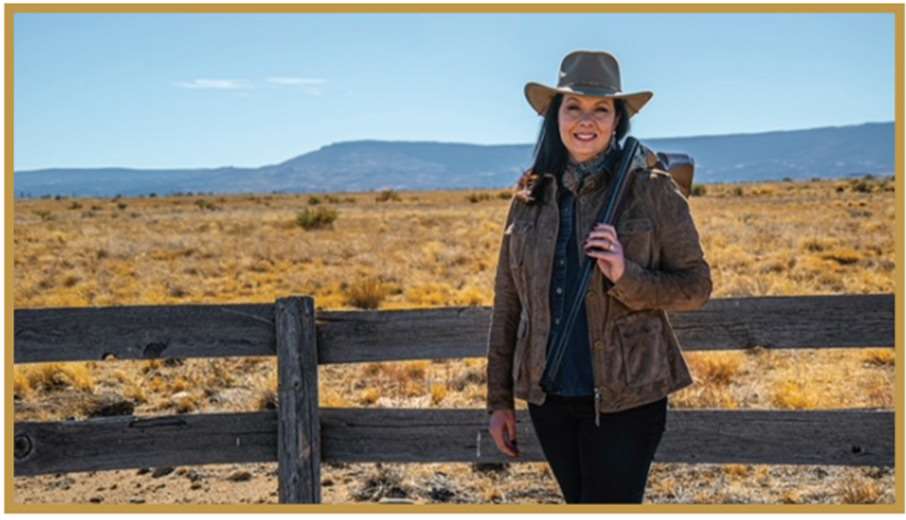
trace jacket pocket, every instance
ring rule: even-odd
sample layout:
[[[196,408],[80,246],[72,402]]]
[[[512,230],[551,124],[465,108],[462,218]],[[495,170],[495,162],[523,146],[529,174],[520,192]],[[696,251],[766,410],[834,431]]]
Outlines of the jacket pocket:
[[[511,268],[518,269],[523,263],[529,235],[533,230],[534,224],[530,221],[517,221],[513,222],[505,232],[510,235],[509,242],[509,259]]]
[[[523,307],[520,317],[520,321],[518,325],[516,343],[514,351],[512,374],[514,385],[519,381],[520,371],[523,365],[523,362],[526,355],[526,351],[529,323],[529,318],[527,309]]]
[[[669,371],[667,356],[667,346],[663,331],[663,324],[659,317],[644,312],[628,314],[614,324],[618,332],[617,337],[620,347],[624,365],[624,370],[627,386],[633,387],[647,384],[661,380],[667,376]]]
[[[648,267],[653,238],[654,224],[650,218],[646,217],[637,217],[626,220],[620,221],[617,231],[617,238],[623,246],[625,256],[635,261],[644,267]]]
[[[530,236],[534,228],[533,221],[517,220],[511,224],[506,231],[509,235],[509,256],[510,270],[515,281],[516,291],[523,306],[528,306],[527,268],[525,261]]]

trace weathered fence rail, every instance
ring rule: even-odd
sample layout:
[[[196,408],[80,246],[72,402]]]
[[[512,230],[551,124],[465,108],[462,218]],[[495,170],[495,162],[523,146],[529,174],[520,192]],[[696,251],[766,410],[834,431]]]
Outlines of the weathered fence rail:
[[[55,422],[16,422],[15,427],[15,475],[118,469],[148,466],[278,461],[280,502],[320,502],[320,463],[325,462],[485,462],[509,460],[497,450],[488,434],[485,410],[435,409],[318,408],[318,364],[484,357],[490,308],[474,307],[395,311],[315,311],[311,297],[288,297],[271,304],[200,305],[30,309],[14,311],[14,363],[99,360],[243,356],[277,356],[279,407],[274,411],[146,417],[126,416]],[[895,430],[893,411],[873,409],[793,411],[759,410],[669,410],[666,432],[654,460],[661,462],[871,465],[893,466]],[[895,345],[894,294],[733,298],[710,300],[702,310],[669,316],[685,350],[781,348],[890,347]],[[523,461],[544,461],[525,411],[517,411]]]

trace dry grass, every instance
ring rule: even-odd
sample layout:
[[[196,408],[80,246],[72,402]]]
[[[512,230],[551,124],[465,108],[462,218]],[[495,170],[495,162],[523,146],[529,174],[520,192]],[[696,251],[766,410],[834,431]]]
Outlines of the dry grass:
[[[389,289],[376,277],[366,277],[353,280],[346,288],[346,301],[348,305],[363,309],[377,309],[389,293]]]
[[[791,409],[803,409],[816,408],[818,401],[817,396],[810,392],[807,386],[798,381],[782,381],[775,384],[772,389],[772,403],[776,408]]]
[[[110,199],[17,201],[15,206],[14,297],[16,308],[193,303],[272,302],[283,295],[312,294],[319,309],[379,309],[492,304],[494,272],[507,202],[497,190],[484,193],[443,192],[319,195],[315,204],[309,195],[225,196],[206,199],[203,205],[190,197]],[[894,195],[888,179],[712,186],[690,200],[714,278],[714,297],[895,292]],[[187,360],[110,361],[16,365],[13,384],[16,421],[84,418],[98,397],[130,400],[137,415],[272,410],[278,401],[273,357]],[[802,349],[773,351],[757,348],[747,351],[686,352],[696,384],[670,395],[671,408],[780,409],[893,407],[894,349]],[[892,474],[863,474],[864,468],[800,467],[748,465],[654,464],[647,499],[660,502],[872,503],[893,501]],[[319,366],[320,406],[484,408],[486,387],[484,358]],[[400,489],[422,501],[509,502],[559,502],[559,492],[545,463],[519,463],[494,473],[456,464],[407,465]],[[366,486],[371,465],[325,466],[325,501],[348,501],[385,492],[394,486]],[[57,477],[15,478],[17,495],[31,501],[83,500],[92,493],[124,501],[109,484],[103,493],[74,484],[62,490]],[[234,502],[251,483],[223,479],[222,488],[213,483],[219,467],[195,467],[213,480],[201,488],[182,488],[170,498],[144,490],[150,501],[215,501]],[[338,212],[331,225],[311,232],[297,224],[297,215],[324,202]],[[261,500],[274,501],[275,478],[263,469]],[[118,479],[144,479],[132,472],[99,472],[90,482],[116,474]]]
[[[895,362],[895,351],[891,348],[886,348],[882,349],[863,349],[862,358],[865,363],[876,366],[888,366],[893,367]]]
[[[842,495],[842,502],[849,504],[863,504],[878,503],[884,492],[876,483],[868,481],[856,481],[854,482],[845,482],[841,484],[839,493]]]
[[[15,393],[23,395],[35,392],[44,393],[50,393],[72,389],[90,392],[94,390],[95,386],[94,378],[85,363],[42,363],[16,367],[14,386]]]

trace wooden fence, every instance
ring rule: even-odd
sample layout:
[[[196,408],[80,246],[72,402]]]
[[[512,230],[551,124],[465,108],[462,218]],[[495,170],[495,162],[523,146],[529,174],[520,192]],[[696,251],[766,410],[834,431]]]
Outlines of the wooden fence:
[[[316,311],[312,297],[279,298],[274,304],[195,305],[88,308],[19,309],[14,314],[14,363],[119,359],[204,358],[235,356],[277,356],[278,374],[278,409],[245,413],[191,414],[152,417],[118,416],[75,421],[15,422],[15,476],[158,466],[279,461],[279,501],[285,503],[320,503],[320,462],[513,462],[498,451],[487,431],[488,419],[485,409],[399,409],[318,407],[318,364],[484,357],[491,308],[476,307],[383,311]],[[794,410],[669,410],[666,431],[654,460],[660,462],[861,465],[890,466],[894,465],[895,417],[890,409]],[[868,347],[895,346],[894,294],[864,295],[736,298],[712,299],[700,310],[669,315],[684,350]],[[526,411],[518,410],[517,421],[523,461],[544,461]]]

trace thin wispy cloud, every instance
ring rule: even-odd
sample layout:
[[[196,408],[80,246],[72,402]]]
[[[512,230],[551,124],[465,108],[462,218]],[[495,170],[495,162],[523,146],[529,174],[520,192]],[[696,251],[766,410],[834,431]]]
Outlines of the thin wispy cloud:
[[[254,88],[253,84],[247,80],[198,78],[190,81],[180,81],[172,83],[176,86],[183,88],[213,90],[248,90]],[[301,89],[305,94],[317,96],[322,94],[322,86],[328,81],[324,78],[293,77],[287,76],[276,76],[266,78],[265,82],[270,84]]]
[[[250,86],[244,80],[222,79],[195,79],[190,81],[183,81],[175,82],[174,85],[184,88],[199,89],[232,90],[250,88]]]
[[[286,77],[271,77],[267,78],[267,82],[283,85],[320,85],[326,82],[327,80],[323,78]]]
[[[320,87],[328,81],[323,78],[288,77],[270,77],[265,80],[269,83],[277,85],[297,87],[301,88],[306,94],[313,95],[321,95],[322,91]]]

